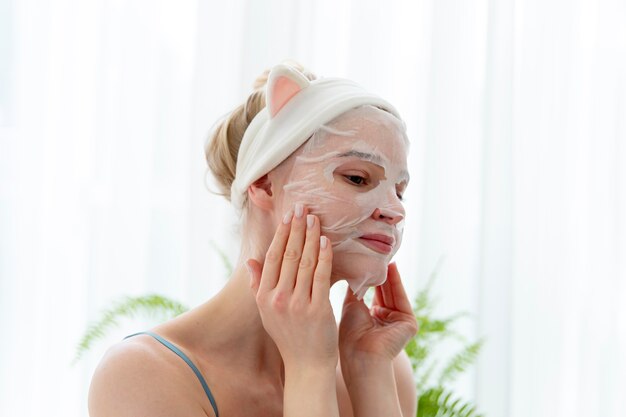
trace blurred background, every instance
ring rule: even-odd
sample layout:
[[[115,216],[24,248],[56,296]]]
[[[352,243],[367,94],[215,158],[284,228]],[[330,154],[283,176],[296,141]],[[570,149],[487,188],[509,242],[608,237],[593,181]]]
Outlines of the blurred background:
[[[626,2],[622,0],[529,0],[293,1],[0,0],[0,358],[0,416],[86,416],[89,379],[107,346],[148,324],[140,321],[124,323],[72,366],[78,341],[88,326],[119,297],[161,293],[193,307],[212,297],[228,279],[219,249],[233,262],[237,257],[236,218],[226,201],[210,193],[203,147],[208,131],[216,119],[245,100],[257,75],[284,59],[296,59],[319,76],[349,77],[393,103],[405,118],[412,143],[409,163],[412,180],[405,197],[408,214],[403,244],[396,258],[407,289],[413,297],[440,264],[434,286],[439,314],[470,313],[459,330],[465,337],[487,339],[474,367],[455,383],[456,393],[472,400],[487,417],[626,416],[626,210]],[[333,304],[339,309],[345,286],[333,289]]]

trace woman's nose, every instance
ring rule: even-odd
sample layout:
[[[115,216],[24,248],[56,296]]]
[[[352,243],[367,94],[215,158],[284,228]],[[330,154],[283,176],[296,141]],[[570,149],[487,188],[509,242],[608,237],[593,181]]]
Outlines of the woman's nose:
[[[372,217],[376,220],[383,221],[388,224],[394,225],[402,221],[404,217],[404,213],[396,210],[386,208],[380,209],[382,208],[376,208],[373,213]]]

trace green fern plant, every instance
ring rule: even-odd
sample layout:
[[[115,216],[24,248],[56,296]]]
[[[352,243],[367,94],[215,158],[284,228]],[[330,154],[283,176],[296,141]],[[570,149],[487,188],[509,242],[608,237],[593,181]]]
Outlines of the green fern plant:
[[[433,313],[434,303],[431,294],[432,285],[444,259],[440,258],[435,269],[431,274],[424,288],[419,291],[416,297],[413,310],[419,325],[419,330],[417,334],[407,345],[405,349],[411,361],[418,392],[418,406],[417,417],[481,417],[472,403],[457,397],[449,386],[457,377],[468,369],[475,361],[484,343],[482,338],[473,342],[469,342],[460,334],[454,330],[453,325],[461,318],[466,317],[467,313],[461,312],[446,318],[436,318]],[[460,350],[450,358],[441,366],[438,360],[433,357],[433,352],[437,351],[437,345],[452,339],[463,344]]]

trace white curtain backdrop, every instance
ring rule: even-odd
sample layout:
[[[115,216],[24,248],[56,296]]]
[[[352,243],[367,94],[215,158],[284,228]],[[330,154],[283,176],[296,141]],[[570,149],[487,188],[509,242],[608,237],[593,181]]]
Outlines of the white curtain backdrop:
[[[456,393],[475,401],[487,417],[620,417],[626,415],[623,392],[626,384],[626,2],[622,0],[548,0],[292,1],[4,0],[0,3],[0,342],[0,413],[1,417],[49,415],[70,417],[87,416],[86,396],[91,374],[107,346],[149,323],[127,322],[71,367],[78,338],[106,307],[124,295],[165,294],[193,307],[213,296],[225,282],[225,269],[214,244],[235,260],[239,244],[233,236],[234,217],[228,204],[205,189],[204,139],[213,121],[245,99],[257,74],[286,58],[297,59],[319,75],[350,77],[393,102],[406,120],[412,143],[410,159],[412,182],[406,195],[408,218],[398,264],[410,294],[415,294],[439,260],[444,259],[435,286],[439,315],[468,311],[472,316],[459,330],[471,339],[485,335],[487,341],[476,366],[456,383]],[[333,303],[339,308],[344,286],[333,291]]]

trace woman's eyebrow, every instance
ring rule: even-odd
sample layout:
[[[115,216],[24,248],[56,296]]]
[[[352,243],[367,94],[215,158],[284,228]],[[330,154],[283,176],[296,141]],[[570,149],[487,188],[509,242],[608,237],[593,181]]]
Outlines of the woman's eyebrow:
[[[353,156],[365,160],[370,161],[382,166],[383,160],[381,156],[377,154],[374,154],[355,150],[351,150],[340,154],[339,153],[338,157],[349,157]]]
[[[368,161],[375,163],[383,167],[383,159],[380,155],[361,151],[353,150],[341,153],[336,157],[356,157]],[[401,181],[404,180],[408,183],[410,179],[408,171],[402,170],[400,174],[401,178]]]

